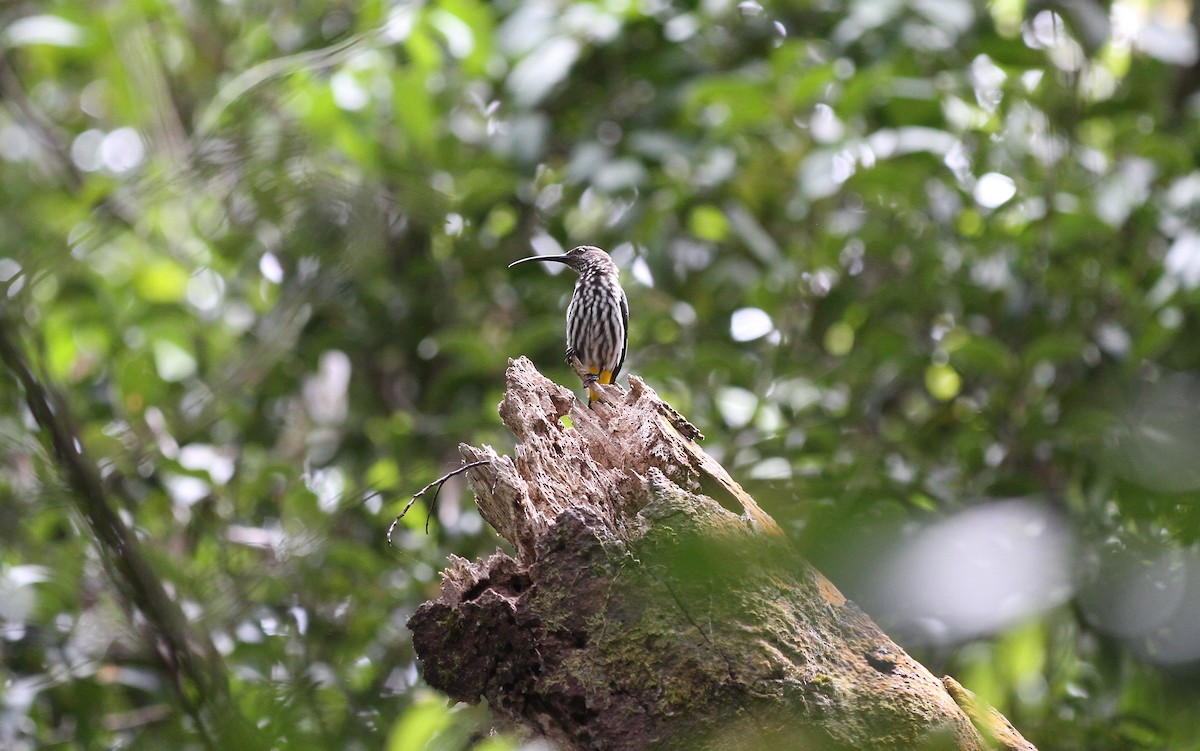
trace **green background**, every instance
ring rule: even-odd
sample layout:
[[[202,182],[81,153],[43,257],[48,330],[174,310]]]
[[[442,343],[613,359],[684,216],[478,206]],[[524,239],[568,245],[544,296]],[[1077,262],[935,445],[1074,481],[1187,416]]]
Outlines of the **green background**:
[[[457,464],[459,441],[512,449],[497,415],[507,358],[527,354],[555,381],[575,385],[563,361],[563,314],[573,278],[506,264],[537,250],[597,243],[620,263],[632,313],[627,371],[638,374],[709,436],[704,444],[840,587],[869,604],[884,550],[965,509],[1020,497],[1066,529],[1070,591],[984,633],[901,640],[935,671],[951,673],[998,708],[1041,749],[1200,749],[1195,640],[1200,640],[1200,328],[1200,170],[1195,26],[1184,3],[889,2],[484,2],[59,0],[0,7],[0,289],[6,329],[20,339],[41,380],[61,390],[80,439],[194,630],[210,635],[228,675],[235,707],[275,748],[507,749],[521,742],[489,735],[485,709],[454,707],[422,684],[404,621],[436,588],[446,555],[474,556],[498,546],[459,478],[446,485],[427,536],[420,501],[387,547],[384,532],[412,493]],[[9,374],[0,379],[0,747],[203,748],[139,624],[123,608],[54,459],[24,407],[22,390]],[[1104,613],[1161,612],[1136,628],[1114,628]]]

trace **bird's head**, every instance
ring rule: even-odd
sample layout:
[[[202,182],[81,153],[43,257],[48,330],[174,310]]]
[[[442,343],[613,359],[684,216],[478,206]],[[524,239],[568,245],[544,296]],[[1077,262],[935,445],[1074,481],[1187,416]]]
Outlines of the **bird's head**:
[[[516,265],[532,261],[543,262],[555,262],[562,263],[570,267],[582,276],[590,272],[616,272],[616,266],[605,251],[595,246],[584,245],[575,247],[566,253],[559,255],[543,255],[524,258],[509,264],[510,268]]]

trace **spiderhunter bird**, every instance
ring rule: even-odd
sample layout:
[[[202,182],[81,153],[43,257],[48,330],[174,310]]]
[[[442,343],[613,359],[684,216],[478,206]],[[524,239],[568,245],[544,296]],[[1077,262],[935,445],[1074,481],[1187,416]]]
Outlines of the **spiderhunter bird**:
[[[605,251],[595,246],[578,246],[561,255],[534,256],[513,262],[509,267],[532,261],[563,263],[579,274],[567,312],[567,363],[577,356],[584,369],[591,377],[585,380],[590,404],[600,398],[594,383],[609,384],[614,382],[625,360],[628,338],[628,301],[619,281],[618,268]]]

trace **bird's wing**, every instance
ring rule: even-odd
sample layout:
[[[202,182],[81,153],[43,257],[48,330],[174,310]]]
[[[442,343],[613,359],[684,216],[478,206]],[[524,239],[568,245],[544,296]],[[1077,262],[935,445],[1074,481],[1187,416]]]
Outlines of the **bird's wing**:
[[[628,330],[629,312],[627,298],[623,290],[618,287],[622,322],[622,329],[621,333],[622,339],[621,353],[612,374],[614,382],[621,369],[626,357],[628,342]]]

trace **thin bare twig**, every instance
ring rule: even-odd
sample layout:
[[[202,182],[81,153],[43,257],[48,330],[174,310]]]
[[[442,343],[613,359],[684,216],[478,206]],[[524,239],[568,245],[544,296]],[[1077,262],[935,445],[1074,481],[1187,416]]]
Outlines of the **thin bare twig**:
[[[394,547],[392,540],[394,529],[405,516],[418,499],[432,488],[437,487],[430,505],[429,514],[426,519],[425,530],[427,535],[429,522],[437,497],[437,493],[446,482],[453,477],[473,467],[490,463],[491,459],[484,459],[467,464],[444,475],[428,484],[414,495],[401,512],[390,525],[387,532],[387,541],[389,546]]]

